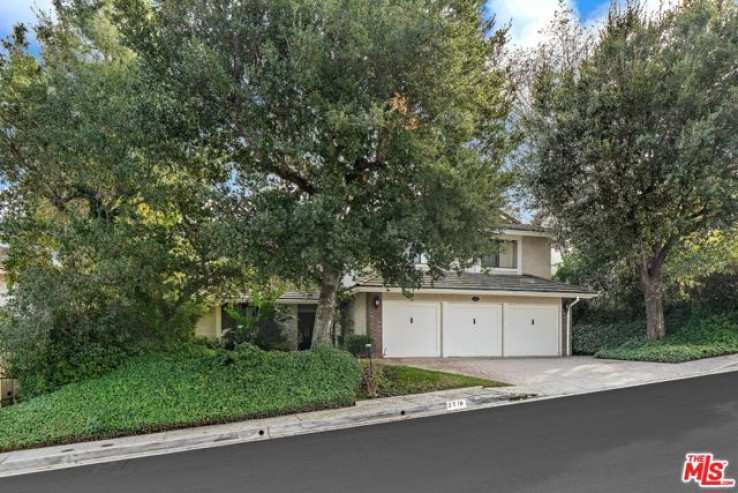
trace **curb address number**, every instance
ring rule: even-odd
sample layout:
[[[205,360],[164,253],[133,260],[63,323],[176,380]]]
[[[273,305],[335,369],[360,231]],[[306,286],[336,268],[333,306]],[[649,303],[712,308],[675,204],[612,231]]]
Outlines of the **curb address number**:
[[[447,411],[451,411],[455,410],[466,409],[467,407],[467,400],[465,399],[461,399],[457,400],[447,401],[446,404]]]

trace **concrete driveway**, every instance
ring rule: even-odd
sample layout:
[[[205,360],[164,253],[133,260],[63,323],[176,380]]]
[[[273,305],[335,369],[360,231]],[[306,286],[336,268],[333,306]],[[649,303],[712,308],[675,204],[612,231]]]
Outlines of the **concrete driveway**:
[[[561,395],[578,394],[655,382],[673,380],[729,371],[738,371],[738,354],[678,364],[654,363],[599,359],[585,356],[558,358],[413,358],[384,360],[390,364],[402,364],[420,368],[438,370],[475,376],[507,383],[515,386],[517,391],[523,391],[543,395]]]

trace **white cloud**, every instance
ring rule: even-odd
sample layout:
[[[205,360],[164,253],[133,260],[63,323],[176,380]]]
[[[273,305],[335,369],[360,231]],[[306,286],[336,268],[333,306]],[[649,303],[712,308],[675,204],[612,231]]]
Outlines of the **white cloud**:
[[[512,20],[510,34],[511,44],[517,47],[531,47],[536,45],[543,37],[540,32],[553,18],[554,13],[558,7],[558,0],[488,0],[487,9],[496,15],[498,27]],[[571,0],[567,0],[567,6],[574,7]]]
[[[643,0],[642,3],[644,9],[648,12],[657,12],[661,8],[668,9],[674,6],[679,3],[677,0]]]

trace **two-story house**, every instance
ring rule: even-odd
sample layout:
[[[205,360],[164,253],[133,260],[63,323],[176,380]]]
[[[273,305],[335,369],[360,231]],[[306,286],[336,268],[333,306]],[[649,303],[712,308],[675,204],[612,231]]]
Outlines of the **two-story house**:
[[[580,286],[558,283],[551,280],[551,254],[550,235],[544,229],[522,224],[509,224],[501,231],[499,251],[482,258],[480,263],[460,274],[452,273],[439,280],[426,279],[410,300],[397,288],[385,287],[380,278],[370,277],[359,281],[352,289],[354,293],[353,316],[355,332],[369,334],[375,342],[375,351],[387,357],[494,357],[563,356],[571,354],[571,330],[570,307],[579,299],[595,297],[597,293]]]
[[[490,357],[563,356],[571,355],[571,326],[570,307],[580,299],[596,297],[597,293],[580,286],[558,283],[551,280],[551,247],[550,234],[542,228],[524,224],[507,224],[499,233],[500,249],[482,258],[478,264],[460,274],[450,272],[440,280],[424,279],[422,286],[408,299],[399,287],[386,286],[381,278],[373,276],[358,279],[346,288],[353,298],[349,308],[350,324],[354,333],[370,335],[374,342],[374,354],[378,357]],[[279,300],[294,314],[287,323],[294,325],[287,331],[298,335],[301,349],[309,345],[318,297],[289,292]],[[198,334],[218,336],[229,322],[220,308],[216,306],[198,325]],[[419,269],[423,268],[423,255],[416,260]]]

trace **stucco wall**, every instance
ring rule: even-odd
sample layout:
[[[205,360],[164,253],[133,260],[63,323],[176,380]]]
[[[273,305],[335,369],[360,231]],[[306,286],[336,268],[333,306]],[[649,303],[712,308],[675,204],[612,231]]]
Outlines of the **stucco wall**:
[[[208,337],[220,337],[222,325],[221,324],[221,309],[220,305],[215,305],[196,323],[196,335]]]
[[[522,273],[547,279],[551,279],[551,258],[550,241],[548,238],[534,237],[522,237]]]
[[[366,307],[367,293],[357,293],[353,299],[351,310],[353,325],[353,333],[361,335],[365,335],[367,332],[367,309]]]

